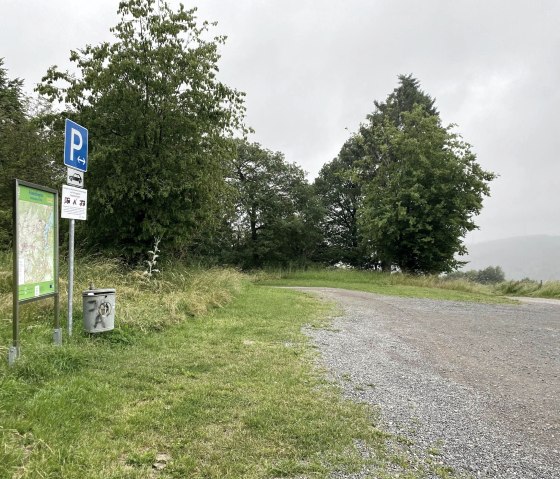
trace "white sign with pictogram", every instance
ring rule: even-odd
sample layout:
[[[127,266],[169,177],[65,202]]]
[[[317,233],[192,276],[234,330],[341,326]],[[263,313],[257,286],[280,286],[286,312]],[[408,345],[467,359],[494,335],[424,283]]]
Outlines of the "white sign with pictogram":
[[[68,185],[80,188],[84,188],[84,178],[85,174],[81,171],[67,166],[67,175],[66,182]]]
[[[87,190],[73,187],[63,184],[62,189],[61,214],[61,218],[80,220],[86,220],[87,214]]]

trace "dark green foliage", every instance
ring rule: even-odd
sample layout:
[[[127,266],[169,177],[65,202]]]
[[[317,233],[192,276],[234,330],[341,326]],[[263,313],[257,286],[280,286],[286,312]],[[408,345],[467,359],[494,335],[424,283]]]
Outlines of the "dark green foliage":
[[[17,79],[9,80],[6,69],[3,67],[4,59],[0,57],[0,127],[4,135],[10,125],[19,125],[24,121],[25,115],[22,90],[23,82],[21,79]]]
[[[494,176],[481,170],[467,144],[463,142],[447,128],[442,127],[433,99],[421,90],[418,81],[409,75],[400,75],[398,87],[382,102],[375,102],[375,108],[357,133],[345,143],[337,157],[323,167],[315,183],[315,189],[325,209],[325,214],[321,223],[325,244],[323,260],[332,264],[339,261],[355,266],[389,269],[393,267],[412,273],[435,273],[452,270],[456,266],[453,255],[464,252],[462,236],[475,227],[470,218],[481,210],[481,195],[489,193],[486,183]]]
[[[481,169],[467,143],[442,124],[432,98],[421,90],[418,81],[410,76],[400,75],[398,87],[381,103],[375,101],[375,108],[357,133],[345,144],[337,158],[323,168],[316,183],[316,188],[324,203],[326,213],[323,222],[326,243],[331,256],[327,259],[332,263],[338,260],[357,266],[380,267],[385,270],[396,268],[408,273],[438,273],[455,269],[460,264],[454,256],[464,254],[463,236],[476,227],[472,219],[482,209],[482,197],[489,194],[488,184],[495,176]]]
[[[303,264],[312,256],[320,239],[316,225],[318,218],[318,208],[312,189],[305,179],[305,175],[302,169],[296,165],[286,162],[282,154],[264,149],[259,144],[237,141],[237,154],[231,180],[231,184],[237,193],[236,216],[232,224],[234,235],[234,256],[233,261],[245,267],[259,267],[265,265]]]
[[[420,106],[427,115],[434,116],[439,115],[434,106],[435,100],[421,90],[419,82],[410,75],[399,75],[399,84],[387,98],[384,102],[375,101],[375,110],[367,116],[367,121],[359,128],[360,148],[357,153],[360,167],[360,176],[364,183],[373,178],[378,167],[384,162],[391,161],[390,154],[387,150],[387,142],[384,125],[388,123],[398,128],[402,127],[404,120],[404,113],[412,111],[416,106]]]
[[[496,284],[505,281],[505,274],[500,266],[488,266],[487,268],[480,270],[459,271],[455,271],[447,275],[446,278],[451,279],[466,279],[470,281],[482,284]]]
[[[31,103],[22,93],[23,81],[19,79],[9,80],[7,71],[3,66],[3,59],[0,58],[0,249],[8,249],[11,243],[12,235],[12,208],[14,183],[12,179],[17,178],[46,186],[54,187],[57,170],[54,166],[50,147],[53,139],[49,131],[42,128],[40,124],[28,113]],[[36,103],[33,107],[42,108],[42,104]]]
[[[477,272],[476,282],[483,284],[494,284],[499,283],[505,281],[505,273],[499,265],[494,267],[490,266],[486,268]]]
[[[489,194],[488,182],[493,179],[494,175],[481,169],[469,146],[447,128],[442,127],[438,116],[428,114],[419,104],[412,111],[402,113],[402,123],[399,127],[387,121],[382,125],[383,153],[386,158],[377,168],[374,176],[365,188],[364,206],[361,217],[361,224],[370,249],[383,262],[394,265],[403,271],[411,273],[437,273],[451,271],[460,264],[454,256],[466,252],[463,242],[464,235],[476,227],[472,219],[482,209],[482,197]]]
[[[362,199],[362,192],[359,163],[363,155],[363,141],[359,135],[355,135],[346,142],[336,158],[323,166],[314,184],[315,192],[323,208],[324,213],[320,225],[323,238],[323,245],[319,259],[330,264],[341,262],[357,267],[364,266],[366,262],[366,253],[360,239],[359,235],[357,218]]]
[[[412,111],[417,106],[421,106],[424,111],[429,115],[440,116],[435,106],[435,100],[420,89],[420,82],[411,75],[398,75],[399,85],[387,98],[384,102],[374,102],[376,110],[367,117],[370,125],[378,120],[387,120],[392,124],[398,126],[402,125],[404,121],[403,113]],[[367,124],[362,126],[361,131],[363,134],[368,129]]]
[[[163,250],[179,252],[194,249],[218,227],[223,216],[224,179],[233,155],[228,138],[240,127],[243,114],[242,95],[217,81],[218,46],[224,42],[224,37],[207,38],[209,23],[198,24],[194,10],[185,10],[182,5],[174,12],[166,3],[153,0],[130,0],[119,3],[120,23],[112,29],[116,40],[71,52],[71,58],[80,73],[76,76],[50,68],[38,91],[66,104],[68,116],[89,129],[90,147],[89,167],[86,177],[89,198],[88,219],[83,233],[90,244],[115,251],[132,260],[148,250],[155,237],[162,237]]]

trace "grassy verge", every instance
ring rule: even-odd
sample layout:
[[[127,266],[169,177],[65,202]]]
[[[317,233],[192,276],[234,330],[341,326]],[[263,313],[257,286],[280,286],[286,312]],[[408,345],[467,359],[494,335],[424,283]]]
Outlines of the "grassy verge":
[[[342,288],[396,296],[490,303],[506,303],[511,301],[495,293],[491,287],[480,285],[464,280],[447,280],[434,276],[412,276],[401,274],[391,274],[369,271],[331,269],[316,270],[284,271],[261,273],[254,275],[255,281],[259,284],[274,286],[298,286]]]
[[[524,280],[520,281],[508,281],[496,285],[496,291],[503,295],[518,296],[524,296],[540,298],[545,298],[560,299],[560,281],[555,281],[539,282],[531,280]]]
[[[100,477],[151,477],[156,467],[161,477],[268,477],[324,472],[332,464],[342,465],[357,461],[350,452],[353,437],[373,442],[377,434],[369,427],[367,416],[358,412],[358,408],[343,403],[313,374],[302,358],[306,353],[293,314],[309,320],[315,307],[310,300],[276,291],[253,290],[246,292],[225,311],[216,312],[203,320],[191,320],[158,334],[149,334],[126,347],[97,338],[78,337],[62,348],[45,347],[28,350],[13,370],[4,372],[2,388],[2,420],[5,445],[2,462],[13,475],[24,477]]]
[[[312,365],[313,353],[300,329],[306,324],[321,326],[327,307],[308,297],[289,290],[251,286],[238,272],[226,270],[195,271],[177,268],[164,274],[164,280],[149,283],[115,263],[102,262],[77,268],[78,291],[92,280],[97,287],[117,287],[117,330],[94,337],[81,333],[79,320],[72,338],[65,337],[63,347],[52,346],[49,300],[22,307],[22,356],[11,369],[4,360],[0,364],[0,478],[7,478],[202,478],[327,477],[334,470],[357,471],[367,464],[375,477],[421,478],[428,472],[386,441],[386,436],[374,428],[374,414],[364,406],[342,400],[338,391]],[[2,292],[2,346],[9,344],[9,323],[6,297],[11,294]],[[446,469],[439,477],[450,477]]]

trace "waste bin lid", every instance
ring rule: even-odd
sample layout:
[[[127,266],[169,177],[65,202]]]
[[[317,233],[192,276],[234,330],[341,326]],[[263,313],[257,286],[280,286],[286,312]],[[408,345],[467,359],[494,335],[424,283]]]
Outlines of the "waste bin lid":
[[[87,290],[83,292],[83,297],[93,296],[107,294],[115,294],[116,290],[113,288],[108,288],[104,289],[93,289]]]

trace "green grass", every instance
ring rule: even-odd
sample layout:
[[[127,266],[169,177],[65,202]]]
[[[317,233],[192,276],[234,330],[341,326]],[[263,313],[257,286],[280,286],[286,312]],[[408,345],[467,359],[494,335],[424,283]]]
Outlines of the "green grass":
[[[465,280],[447,280],[434,276],[413,276],[401,274],[392,274],[370,271],[331,269],[317,269],[319,270],[281,271],[255,274],[254,279],[257,283],[272,286],[328,287],[362,291],[406,297],[425,298],[444,300],[467,301],[490,303],[506,303],[511,301],[495,293],[491,287],[475,284]]]
[[[69,339],[65,334],[63,347],[52,346],[51,299],[22,306],[22,356],[11,369],[4,360],[0,364],[0,478],[232,478],[327,477],[334,470],[357,471],[367,463],[376,477],[393,477],[395,470],[408,479],[423,478],[434,467],[418,464],[405,453],[395,453],[386,435],[375,428],[375,413],[366,407],[343,400],[338,389],[324,379],[323,373],[313,366],[314,353],[302,331],[302,326],[322,327],[331,308],[295,291],[251,285],[241,274],[231,270],[195,270],[178,267],[164,269],[161,279],[149,282],[115,262],[101,261],[77,264],[77,292],[93,281],[97,287],[117,287],[116,331],[90,336],[81,332],[79,318],[75,318],[75,334]],[[2,355],[5,359],[10,337],[10,293],[3,289],[0,306]],[[372,455],[364,459],[354,444],[366,444]]]
[[[543,283],[531,280],[523,280],[519,281],[508,281],[496,285],[496,291],[503,295],[522,296],[545,298],[560,299],[560,281],[548,281]]]
[[[381,435],[370,426],[370,417],[359,407],[346,403],[309,367],[308,352],[299,329],[303,321],[313,320],[317,306],[311,300],[289,292],[246,287],[244,293],[226,310],[218,311],[203,319],[191,319],[160,334],[148,334],[128,348],[98,339],[79,336],[60,349],[47,345],[26,352],[13,370],[3,370],[1,420],[5,445],[1,460],[9,477],[22,473],[22,477],[121,477],[150,477],[157,456],[164,454],[166,459],[161,477],[281,477],[303,474],[324,475],[330,467],[355,466],[361,462],[351,445],[354,437],[379,447]]]

